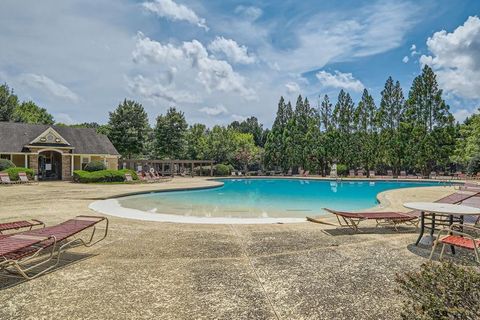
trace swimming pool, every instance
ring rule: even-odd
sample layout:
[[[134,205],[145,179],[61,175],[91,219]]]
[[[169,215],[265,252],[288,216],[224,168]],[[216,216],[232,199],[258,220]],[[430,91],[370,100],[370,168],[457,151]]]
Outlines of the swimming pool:
[[[439,182],[381,181],[340,181],[293,179],[225,179],[219,181],[223,182],[223,186],[206,189],[152,193],[128,196],[114,200],[119,207],[128,210],[134,210],[140,216],[140,211],[150,216],[163,215],[180,217],[188,217],[198,221],[208,220],[213,222],[218,220],[223,221],[215,218],[240,220],[245,219],[251,221],[259,218],[283,221],[296,221],[302,220],[308,215],[319,215],[323,213],[322,208],[326,207],[341,210],[358,210],[372,207],[377,204],[377,194],[387,190],[412,187],[439,186]]]

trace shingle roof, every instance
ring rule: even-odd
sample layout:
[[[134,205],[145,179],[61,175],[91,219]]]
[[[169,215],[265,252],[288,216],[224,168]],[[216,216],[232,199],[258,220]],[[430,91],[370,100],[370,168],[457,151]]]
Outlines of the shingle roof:
[[[22,152],[22,149],[51,126],[56,131],[74,147],[73,152],[77,154],[99,154],[120,155],[106,135],[96,133],[95,129],[91,128],[76,128],[60,126],[56,126],[32,124],[5,122],[0,122],[0,153],[5,153]]]

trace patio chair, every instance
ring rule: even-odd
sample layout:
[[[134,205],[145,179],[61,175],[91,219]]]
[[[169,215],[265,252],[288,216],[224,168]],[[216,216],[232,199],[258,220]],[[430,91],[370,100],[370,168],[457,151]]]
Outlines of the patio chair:
[[[445,246],[448,245],[458,247],[465,249],[474,251],[476,263],[480,264],[480,225],[478,225],[478,219],[476,225],[456,224],[452,224],[450,228],[441,230],[438,235],[437,240],[434,242],[429,259],[431,260],[436,249],[437,245],[441,244],[442,248],[440,254],[439,260],[441,260],[445,251]],[[466,233],[465,230],[471,231]]]
[[[131,174],[127,173],[125,173],[125,181],[128,182],[133,182],[133,178],[132,178]]]
[[[402,178],[403,179],[407,177],[406,171],[400,171],[399,179],[400,178]]]
[[[0,184],[5,184],[7,185],[16,184],[19,182],[15,181],[11,181],[11,180],[8,173],[2,172],[0,174]]]
[[[359,178],[363,178],[364,176],[364,172],[362,169],[357,171],[357,175]]]
[[[434,171],[432,171],[429,176],[430,179],[436,179],[438,178],[438,174]]]
[[[308,177],[310,173],[309,170],[307,170],[303,173],[303,177]]]
[[[375,178],[376,173],[375,172],[374,170],[369,170],[369,177],[371,178]]]
[[[17,230],[27,228],[30,230],[34,227],[40,226],[41,228],[45,227],[45,225],[42,221],[34,219],[30,219],[32,220],[22,220],[3,223],[0,223],[0,234],[2,234],[6,231]]]
[[[31,183],[33,182],[29,180],[27,174],[24,172],[20,172],[18,173],[19,179],[19,181],[22,183]]]
[[[0,276],[13,277],[22,277],[29,280],[37,277],[52,269],[57,266],[60,260],[61,253],[69,248],[76,247],[81,245],[89,247],[105,239],[108,233],[108,219],[105,217],[91,216],[79,216],[54,226],[19,233],[0,239],[0,271],[4,271]],[[96,226],[101,222],[105,222],[105,229],[103,234],[99,239],[93,240],[97,229]],[[33,275],[28,275],[30,271],[52,261],[56,255],[55,263]],[[90,236],[85,240],[79,237],[73,238],[83,231],[92,228]],[[45,252],[49,254],[42,259],[33,261],[33,259]]]
[[[387,174],[386,178],[393,179],[394,175],[393,176],[393,171],[391,170],[387,170]]]
[[[236,172],[234,171],[232,171],[231,174],[231,176],[236,176]]]
[[[348,177],[351,178],[355,177],[355,171],[353,170],[349,170],[349,172]]]

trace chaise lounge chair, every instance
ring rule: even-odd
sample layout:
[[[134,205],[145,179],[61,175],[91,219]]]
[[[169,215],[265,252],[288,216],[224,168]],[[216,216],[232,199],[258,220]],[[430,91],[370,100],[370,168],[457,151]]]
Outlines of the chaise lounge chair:
[[[16,184],[19,182],[15,181],[11,181],[8,173],[3,172],[1,173],[0,174],[0,184],[5,184],[7,185]]]
[[[376,226],[393,226],[398,232],[397,228],[399,224],[409,224],[418,227],[420,212],[416,211],[404,212],[346,212],[325,208],[323,209],[336,215],[340,227],[348,227],[357,232],[359,223],[365,220],[376,220]],[[480,193],[455,193],[434,201],[440,203],[458,204],[479,194]],[[317,222],[315,218],[306,217],[308,221]]]
[[[24,172],[20,172],[18,173],[19,179],[19,181],[22,183],[31,183],[34,181],[30,181],[28,178],[27,174]]]
[[[355,176],[355,171],[353,170],[349,170],[348,178],[354,178]]]
[[[0,223],[0,234],[2,234],[6,231],[17,230],[27,228],[31,231],[33,227],[39,226],[43,228],[45,225],[42,221],[34,219],[30,219],[32,220],[25,220],[9,222],[4,223]]]
[[[132,178],[131,174],[127,173],[125,173],[125,181],[128,182],[133,182],[133,178]]]
[[[325,208],[323,209],[329,212],[335,214],[341,228],[342,227],[348,227],[354,230],[354,231],[358,231],[358,226],[361,221],[368,220],[376,220],[376,226],[393,226],[397,231],[397,224],[409,224],[413,225],[417,228],[419,223],[418,216],[407,213],[391,212],[369,212],[359,213],[347,212],[339,211]]]
[[[79,216],[54,226],[14,234],[0,239],[0,271],[3,271],[0,276],[13,277],[22,277],[26,279],[32,279],[37,277],[57,266],[60,260],[61,253],[69,248],[83,245],[89,247],[101,241],[106,238],[108,231],[108,219],[105,217],[87,216]],[[96,225],[102,221],[106,222],[104,234],[98,239],[94,241],[94,237],[96,232]],[[29,271],[45,264],[51,261],[56,254],[56,259],[55,263],[33,275],[29,275]],[[93,228],[91,234],[87,240],[80,238],[69,239],[90,228]],[[32,263],[30,262],[44,252],[48,252],[47,256]]]

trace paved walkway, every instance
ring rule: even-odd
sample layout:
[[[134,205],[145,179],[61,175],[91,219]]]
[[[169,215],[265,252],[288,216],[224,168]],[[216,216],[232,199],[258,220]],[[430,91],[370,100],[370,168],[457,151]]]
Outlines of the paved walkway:
[[[0,319],[399,319],[398,297],[394,294],[396,273],[417,268],[424,260],[429,251],[412,246],[417,234],[411,231],[397,233],[387,229],[367,228],[357,234],[311,223],[265,225],[194,225],[139,221],[110,217],[111,227],[109,237],[94,248],[75,248],[65,255],[60,268],[37,279],[26,282],[0,278]],[[22,218],[40,218],[48,224],[57,223],[79,214],[93,214],[87,207],[92,201],[124,193],[157,189],[207,185],[216,183],[199,178],[176,178],[171,182],[153,185],[88,185],[59,182],[0,187],[0,221]],[[452,192],[454,188],[437,187],[431,188],[398,190],[382,195],[386,205],[381,211],[399,207],[402,201],[434,200]]]

